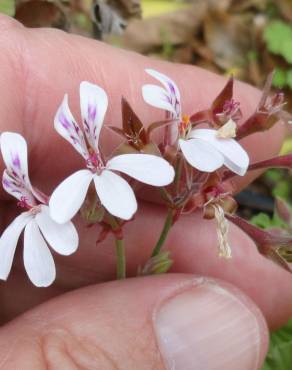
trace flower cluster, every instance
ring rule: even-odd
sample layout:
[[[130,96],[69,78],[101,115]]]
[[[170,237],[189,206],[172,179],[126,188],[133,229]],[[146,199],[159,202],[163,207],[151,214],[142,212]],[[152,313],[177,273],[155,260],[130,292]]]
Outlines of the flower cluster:
[[[3,132],[0,139],[1,151],[5,165],[2,182],[4,190],[17,199],[17,205],[25,210],[5,229],[0,239],[0,278],[6,280],[9,274],[20,235],[24,229],[23,254],[24,265],[29,278],[35,286],[45,287],[52,283],[56,275],[55,264],[48,245],[56,252],[65,255],[73,254],[78,246],[78,234],[71,220],[78,213],[87,224],[100,224],[103,230],[97,240],[103,240],[109,231],[115,235],[117,255],[117,278],[126,277],[126,267],[123,234],[123,223],[131,220],[137,210],[137,200],[133,189],[136,181],[159,188],[161,196],[167,210],[167,215],[162,232],[146,265],[138,270],[140,274],[162,273],[169,269],[171,264],[168,252],[161,249],[170,229],[184,213],[201,210],[203,218],[216,219],[219,250],[219,255],[229,259],[233,255],[228,240],[229,221],[234,222],[255,240],[260,252],[275,260],[287,269],[285,259],[278,249],[285,247],[286,255],[292,247],[291,238],[269,234],[259,230],[233,214],[237,208],[231,192],[229,181],[235,176],[244,176],[247,171],[274,166],[291,168],[292,158],[288,155],[253,164],[249,164],[249,156],[237,140],[255,132],[270,128],[279,117],[283,118],[283,97],[278,95],[269,98],[269,80],[256,112],[244,122],[239,125],[242,116],[239,103],[233,100],[233,78],[229,80],[209,109],[187,115],[182,112],[180,91],[174,81],[156,70],[146,69],[147,73],[159,82],[142,86],[142,94],[145,102],[165,111],[165,119],[151,124],[146,128],[126,100],[122,97],[122,129],[111,126],[105,126],[122,137],[123,141],[110,157],[106,158],[99,144],[99,140],[108,106],[107,93],[100,87],[85,81],[80,83],[80,105],[82,125],[78,125],[69,108],[66,94],[54,118],[54,128],[84,158],[84,167],[68,177],[48,196],[32,185],[28,175],[27,146],[24,138],[17,133]],[[162,133],[159,143],[152,138],[155,130]]]

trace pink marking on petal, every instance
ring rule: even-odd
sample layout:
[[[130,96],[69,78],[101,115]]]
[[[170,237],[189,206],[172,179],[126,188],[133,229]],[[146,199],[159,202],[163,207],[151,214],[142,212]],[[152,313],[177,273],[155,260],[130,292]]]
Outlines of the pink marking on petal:
[[[67,119],[64,113],[65,112],[61,112],[59,116],[59,120],[64,128],[68,130],[71,126],[72,125]]]
[[[11,153],[12,161],[13,166],[18,168],[19,169],[21,168],[21,164],[20,159],[18,155],[19,154],[15,154]]]

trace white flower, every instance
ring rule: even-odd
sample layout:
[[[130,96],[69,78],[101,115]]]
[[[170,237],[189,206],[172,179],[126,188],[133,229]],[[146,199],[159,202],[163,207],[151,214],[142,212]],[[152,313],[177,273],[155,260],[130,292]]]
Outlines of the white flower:
[[[47,243],[57,252],[63,255],[69,255],[76,251],[78,244],[78,235],[75,228],[71,222],[61,225],[52,220],[49,214],[49,208],[47,205],[47,197],[38,190],[33,188],[28,177],[27,148],[26,142],[22,136],[16,133],[4,132],[1,136],[1,151],[6,168],[4,172],[2,181],[4,190],[19,200],[18,205],[28,210],[20,214],[5,230],[0,239],[0,279],[6,280],[10,272],[16,248],[20,235],[24,228],[24,246],[23,253],[24,265],[28,276],[34,285],[41,287],[49,286],[55,279],[56,275],[56,271],[54,261]]]
[[[163,109],[170,112],[172,118],[180,120],[181,134],[179,140],[179,146],[185,158],[190,165],[199,170],[205,172],[212,172],[218,169],[224,165],[229,168],[232,172],[242,176],[246,173],[249,163],[249,158],[246,152],[236,140],[232,139],[235,133],[231,129],[234,125],[230,121],[226,123],[225,130],[203,129],[191,129],[190,122],[183,117],[181,111],[180,95],[179,90],[175,83],[168,77],[154,70],[146,69],[146,72],[161,82],[164,88],[154,85],[143,85],[142,92],[145,102],[155,107]]]
[[[77,213],[85,199],[89,186],[93,181],[100,202],[110,214],[125,220],[130,219],[137,210],[137,202],[133,191],[129,184],[119,175],[112,171],[122,172],[144,183],[155,186],[164,186],[172,182],[174,177],[174,169],[168,162],[158,156],[143,154],[126,154],[116,156],[106,162],[99,150],[98,141],[104,117],[108,104],[107,96],[104,90],[97,86],[85,81],[80,84],[80,104],[85,136],[73,117],[68,105],[68,98],[66,94],[64,99],[55,116],[55,128],[59,134],[72,144],[75,149],[82,155],[85,160],[87,168],[78,171],[67,178],[56,188],[52,195],[49,203],[51,215],[56,222],[63,223],[69,220]]]

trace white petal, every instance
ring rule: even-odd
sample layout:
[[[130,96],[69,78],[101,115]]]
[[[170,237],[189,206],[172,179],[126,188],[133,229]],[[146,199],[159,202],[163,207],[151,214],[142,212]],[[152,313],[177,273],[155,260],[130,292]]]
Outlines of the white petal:
[[[108,98],[106,93],[103,89],[98,86],[85,81],[80,84],[80,101],[81,113],[83,121],[85,133],[87,137],[88,141],[93,148],[98,150],[98,141],[100,132],[108,105]]]
[[[150,75],[155,78],[166,88],[168,92],[174,95],[175,95],[177,100],[180,101],[180,92],[175,82],[167,76],[155,70],[151,69],[146,69],[145,71]]]
[[[102,204],[108,211],[111,214],[122,219],[129,220],[137,210],[137,204],[135,196],[133,191],[129,184],[120,176],[108,170],[104,170],[98,177],[98,175],[94,176],[94,181],[97,193]]]
[[[49,202],[50,212],[52,219],[59,223],[65,223],[69,221],[78,211],[82,205],[86,196],[87,191],[90,183],[94,175],[88,170],[80,170],[70,176],[63,181],[54,191],[51,197]]]
[[[24,265],[29,278],[32,282],[32,283],[38,287],[46,287],[52,284],[53,281],[55,280],[56,274],[55,264],[51,253],[47,245],[40,232],[36,222],[33,218],[25,227],[24,236],[24,252],[23,250]]]
[[[224,162],[224,158],[216,149],[206,142],[202,141],[198,139],[192,139],[186,140],[180,139],[179,144],[184,156],[191,166],[201,171],[206,172],[212,172],[216,170],[222,166]]]
[[[23,229],[32,217],[31,213],[25,212],[20,215],[14,219],[14,220],[5,230],[2,235],[0,239],[0,279],[6,280],[10,272],[18,240]]]
[[[157,108],[159,108],[168,111],[172,113],[176,116],[176,111],[172,104],[171,99],[171,98],[166,90],[165,90],[159,86],[153,85],[143,85],[142,90],[143,97],[146,103],[147,103]]]
[[[197,138],[206,142],[207,142],[219,151],[224,157],[224,162],[225,166],[235,173],[242,176],[245,174],[249,164],[249,158],[247,153],[237,141],[233,139],[226,139],[217,137],[217,131],[210,129],[196,129],[191,132],[190,136],[193,138]]]
[[[181,110],[180,93],[176,83],[167,76],[155,70],[151,69],[146,69],[145,71],[150,75],[155,78],[164,86],[167,91],[170,98],[171,105],[173,106],[175,113],[174,117],[177,118],[181,116]]]
[[[20,135],[16,133],[10,132],[3,132],[1,135],[1,150],[4,162],[7,168],[10,172],[15,171],[15,172],[23,174],[27,176],[28,172],[27,157],[27,145],[25,139]]]
[[[11,173],[10,171],[6,169],[3,173],[2,180],[2,185],[5,191],[9,194],[13,196],[17,199],[20,200],[23,198],[25,198],[26,203],[31,206],[32,206],[36,205],[36,201],[34,196],[33,194],[33,190],[30,184],[26,184],[23,182],[23,178],[19,178],[15,173]]]
[[[108,169],[115,170],[122,172],[144,183],[151,185],[158,186],[162,186],[170,184],[174,178],[174,169],[167,161],[160,157],[152,155],[144,154],[123,154],[115,157],[108,161],[107,166]]]
[[[68,222],[64,224],[57,223],[50,217],[49,210],[48,206],[43,205],[41,208],[41,212],[36,215],[36,221],[44,237],[50,246],[57,252],[63,255],[69,255],[73,253],[77,250],[78,244],[78,235],[76,230],[72,222]]]
[[[34,202],[32,192],[32,186],[31,186],[28,174],[27,151],[27,145],[25,139],[20,135],[16,133],[10,132],[5,132],[1,134],[1,150],[4,162],[7,168],[6,174],[5,176],[8,182],[5,185],[5,179],[3,184],[6,191],[10,194],[14,196],[18,199],[23,196],[30,199],[33,206]],[[12,184],[12,188],[8,186]]]
[[[54,126],[57,132],[74,147],[76,151],[80,153],[86,160],[89,156],[88,152],[82,131],[76,122],[69,108],[68,103],[68,95],[66,94],[55,116],[54,122]]]

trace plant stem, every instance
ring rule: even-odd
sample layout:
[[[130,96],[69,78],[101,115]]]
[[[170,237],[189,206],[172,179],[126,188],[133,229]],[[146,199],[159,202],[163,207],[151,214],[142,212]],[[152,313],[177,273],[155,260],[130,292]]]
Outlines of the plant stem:
[[[120,224],[117,221],[113,216],[109,215],[108,217],[108,221],[115,235],[116,255],[117,260],[116,264],[117,270],[117,279],[125,279],[126,277],[126,264],[125,247],[123,238],[122,233],[117,233],[121,228]]]
[[[168,211],[163,228],[158,241],[157,242],[152,252],[151,257],[157,256],[159,253],[167,237],[169,231],[172,225],[173,219],[173,211],[170,207],[168,210]]]
[[[124,240],[122,239],[116,239],[115,243],[116,245],[117,267],[117,279],[125,279],[126,277],[126,262],[125,253]]]

